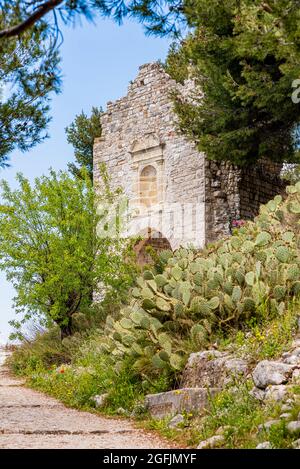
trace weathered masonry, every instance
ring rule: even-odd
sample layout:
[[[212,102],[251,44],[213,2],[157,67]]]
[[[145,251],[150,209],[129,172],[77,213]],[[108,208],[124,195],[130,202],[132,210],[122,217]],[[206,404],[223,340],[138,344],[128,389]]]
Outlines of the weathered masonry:
[[[141,235],[146,239],[141,242],[139,247],[141,255],[146,244],[150,244],[159,249],[169,247],[175,249],[181,245],[193,245],[200,248],[207,242],[229,234],[234,220],[251,218],[257,214],[259,205],[266,202],[282,190],[283,184],[279,177],[281,166],[269,163],[262,163],[251,169],[241,170],[228,163],[219,163],[208,161],[203,153],[199,153],[193,143],[188,140],[177,129],[170,92],[176,89],[185,95],[187,87],[177,84],[158,63],[153,63],[141,66],[137,77],[130,85],[126,96],[116,101],[107,103],[107,110],[102,119],[102,137],[95,140],[94,151],[94,171],[95,185],[99,179],[99,162],[105,162],[112,180],[113,186],[122,186],[129,203],[129,211],[131,215],[126,231],[128,235]]]

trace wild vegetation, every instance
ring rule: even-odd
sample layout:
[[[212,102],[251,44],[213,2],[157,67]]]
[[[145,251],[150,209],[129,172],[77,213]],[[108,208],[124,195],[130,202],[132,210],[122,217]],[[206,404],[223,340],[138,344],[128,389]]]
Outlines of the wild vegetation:
[[[48,137],[47,129],[50,119],[49,115],[51,96],[61,90],[60,48],[63,42],[62,26],[70,25],[75,26],[84,18],[88,21],[92,21],[98,17],[110,17],[119,23],[127,16],[133,17],[145,24],[146,28],[154,32],[173,34],[177,29],[175,25],[177,18],[182,18],[182,4],[176,0],[130,0],[126,1],[112,0],[31,0],[0,0],[0,169],[8,165],[11,152],[17,149],[24,152],[30,149]]]
[[[82,110],[81,114],[77,115],[72,123],[65,130],[67,138],[67,142],[73,146],[75,163],[69,163],[68,168],[71,174],[76,177],[81,177],[83,167],[87,171],[92,181],[93,179],[93,149],[95,138],[101,137],[101,119],[102,109],[93,107],[89,118]]]
[[[18,176],[19,187],[14,191],[3,181],[0,211],[0,266],[16,289],[15,307],[24,317],[13,323],[21,343],[9,359],[14,373],[27,377],[28,385],[44,391],[75,407],[95,410],[95,395],[108,394],[101,410],[109,414],[138,417],[142,423],[186,444],[193,445],[223,429],[226,447],[252,448],[266,436],[257,431],[259,425],[280,415],[281,409],[275,402],[264,406],[249,393],[253,384],[249,378],[228,384],[219,395],[210,399],[210,410],[202,415],[185,414],[181,429],[169,429],[169,418],[159,422],[150,419],[143,404],[145,394],[176,389],[189,353],[213,347],[245,357],[254,365],[258,360],[277,358],[288,349],[297,328],[300,297],[300,196],[299,167],[288,176],[294,184],[287,188],[287,197],[278,196],[262,207],[256,219],[236,228],[232,236],[198,251],[192,248],[163,252],[141,272],[135,263],[132,243],[115,236],[103,236],[113,223],[117,231],[121,231],[122,215],[110,220],[107,204],[118,204],[120,192],[110,190],[108,175],[102,167],[102,186],[93,187],[92,147],[94,138],[101,135],[100,109],[93,108],[90,118],[81,113],[66,130],[68,140],[74,147],[76,164],[69,164],[70,174],[52,171],[31,184],[22,175]],[[0,168],[7,166],[9,153],[15,149],[26,151],[46,137],[50,94],[60,90],[59,48],[61,43],[61,21],[70,24],[80,17],[92,19],[98,14],[120,21],[126,16],[135,17],[146,25],[148,32],[171,35],[178,34],[178,20],[188,26],[189,35],[171,47],[165,66],[167,71],[179,82],[191,77],[197,84],[191,101],[173,97],[180,127],[212,160],[228,160],[239,165],[255,164],[261,157],[280,162],[299,162],[299,107],[292,101],[293,83],[299,76],[299,3],[292,0],[226,0],[133,0],[123,1],[5,0],[0,3],[0,88],[14,84],[8,96],[0,95]],[[270,430],[268,438],[272,447],[289,448],[292,442],[283,420]],[[41,323],[30,338],[21,329],[24,323],[35,318]],[[300,409],[300,399],[291,407],[291,415],[296,417]],[[97,290],[102,292],[101,300],[94,303],[92,293]],[[292,393],[300,396],[300,387],[295,385]]]
[[[284,202],[280,195],[260,209],[260,213],[254,222],[249,222],[241,228],[231,237],[199,253],[192,250],[180,249],[173,255],[166,253],[164,271],[160,274],[146,270],[131,293],[134,298],[129,306],[123,309],[118,320],[108,317],[103,339],[103,351],[116,366],[116,370],[120,368],[124,357],[132,357],[135,371],[142,376],[150,376],[179,371],[184,366],[187,355],[191,349],[201,349],[208,345],[217,333],[225,333],[231,327],[238,329],[251,320],[260,321],[277,317],[284,314],[291,299],[298,296],[300,291],[300,269],[298,220],[300,212],[300,183],[287,187],[288,197]]]
[[[5,271],[16,290],[15,305],[17,312],[24,313],[21,321],[13,323],[19,331],[21,324],[35,316],[39,317],[45,325],[56,323],[60,329],[62,338],[69,336],[76,330],[75,322],[84,321],[91,310],[93,290],[99,285],[105,290],[107,295],[112,294],[116,298],[124,292],[131,283],[136,269],[131,260],[130,242],[108,232],[109,227],[117,231],[119,222],[112,207],[118,201],[119,191],[111,192],[104,168],[103,171],[102,186],[97,188],[97,195],[87,172],[83,171],[80,178],[71,178],[68,173],[51,171],[49,176],[44,176],[36,179],[33,186],[22,175],[18,175],[19,189],[12,190],[6,182],[2,180],[2,203],[0,207],[0,268]]]
[[[167,71],[177,80],[182,82],[187,78],[194,79],[197,87],[188,100],[184,100],[180,97],[175,98],[176,111],[179,117],[180,127],[211,160],[229,160],[238,165],[246,165],[255,164],[259,158],[267,158],[274,161],[297,162],[299,145],[299,106],[291,99],[296,87],[294,81],[298,79],[300,70],[299,49],[299,3],[292,0],[270,0],[266,1],[256,0],[195,0],[186,2],[185,16],[192,33],[171,48],[167,61]]]
[[[299,241],[300,187],[298,183],[287,188],[287,198],[277,197],[261,208],[258,218],[237,229],[231,237],[208,247],[201,252],[191,249],[180,249],[174,253],[164,251],[154,266],[147,266],[127,295],[133,299],[126,307],[120,305],[114,315],[108,314],[106,299],[101,303],[102,313],[88,328],[86,324],[74,334],[61,342],[57,328],[51,328],[49,332],[38,334],[33,341],[24,342],[11,357],[10,364],[15,373],[27,376],[29,385],[48,393],[75,407],[90,409],[95,407],[94,395],[108,394],[101,411],[109,414],[137,417],[143,426],[154,428],[167,436],[187,445],[193,445],[201,438],[211,437],[221,426],[226,428],[225,447],[255,447],[265,434],[256,430],[267,419],[278,417],[281,407],[275,403],[263,405],[248,393],[253,385],[250,379],[229,384],[219,395],[211,399],[211,410],[203,415],[185,415],[185,423],[175,431],[168,428],[169,418],[158,422],[150,419],[143,405],[144,395],[176,388],[183,367],[190,352],[206,349],[213,345],[247,359],[251,364],[263,359],[275,359],[288,350],[297,328],[299,301],[300,260],[298,255]],[[274,447],[289,447],[292,441],[283,423],[271,432],[270,440]],[[297,402],[292,410],[297,415]],[[295,384],[295,395],[299,391]]]

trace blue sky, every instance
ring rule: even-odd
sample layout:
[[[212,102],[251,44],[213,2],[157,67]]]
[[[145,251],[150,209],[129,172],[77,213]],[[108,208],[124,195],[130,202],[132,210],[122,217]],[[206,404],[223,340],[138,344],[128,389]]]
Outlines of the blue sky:
[[[37,176],[46,173],[50,166],[56,169],[64,169],[69,161],[72,161],[72,147],[67,144],[64,131],[65,127],[71,123],[75,116],[83,110],[88,114],[93,106],[101,106],[105,109],[106,102],[117,99],[125,94],[130,80],[134,79],[141,64],[165,58],[170,43],[165,39],[145,36],[142,26],[132,22],[127,22],[120,27],[109,20],[99,20],[96,25],[84,23],[81,27],[64,29],[64,42],[61,49],[63,82],[62,93],[53,98],[51,113],[53,118],[49,128],[50,138],[26,154],[15,153],[11,155],[11,167],[0,171],[0,179],[6,179],[13,187],[16,173],[21,172],[32,180]],[[13,291],[11,286],[5,279],[5,275],[0,272],[0,343],[6,342],[10,331],[9,320],[16,317],[12,305]]]

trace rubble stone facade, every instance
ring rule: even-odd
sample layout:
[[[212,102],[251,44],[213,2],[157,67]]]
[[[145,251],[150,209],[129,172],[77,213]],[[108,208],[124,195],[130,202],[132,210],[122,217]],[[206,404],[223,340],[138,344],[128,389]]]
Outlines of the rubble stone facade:
[[[102,117],[102,137],[95,140],[94,151],[94,177],[96,186],[100,178],[99,163],[105,162],[114,187],[122,187],[129,204],[129,216],[125,235],[140,235],[146,240],[139,243],[141,254],[146,244],[151,244],[159,249],[170,247],[174,250],[181,245],[193,245],[199,248],[208,242],[230,234],[232,220],[252,218],[258,211],[259,204],[266,202],[283,189],[283,184],[279,177],[281,165],[262,163],[253,169],[241,170],[226,162],[219,163],[208,161],[203,153],[199,153],[194,144],[178,131],[172,101],[171,92],[176,90],[184,94],[187,90],[184,86],[177,84],[157,62],[141,66],[137,77],[129,86],[127,95],[117,101],[107,103],[107,110]]]

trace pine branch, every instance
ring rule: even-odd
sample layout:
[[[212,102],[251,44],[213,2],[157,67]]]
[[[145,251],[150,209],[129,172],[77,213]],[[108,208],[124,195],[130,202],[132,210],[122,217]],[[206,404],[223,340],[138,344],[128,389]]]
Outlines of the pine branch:
[[[33,13],[26,19],[22,22],[17,25],[4,29],[0,31],[0,38],[7,38],[14,37],[19,35],[28,29],[35,24],[35,23],[49,12],[53,10],[65,0],[49,0],[39,6],[34,13]]]

